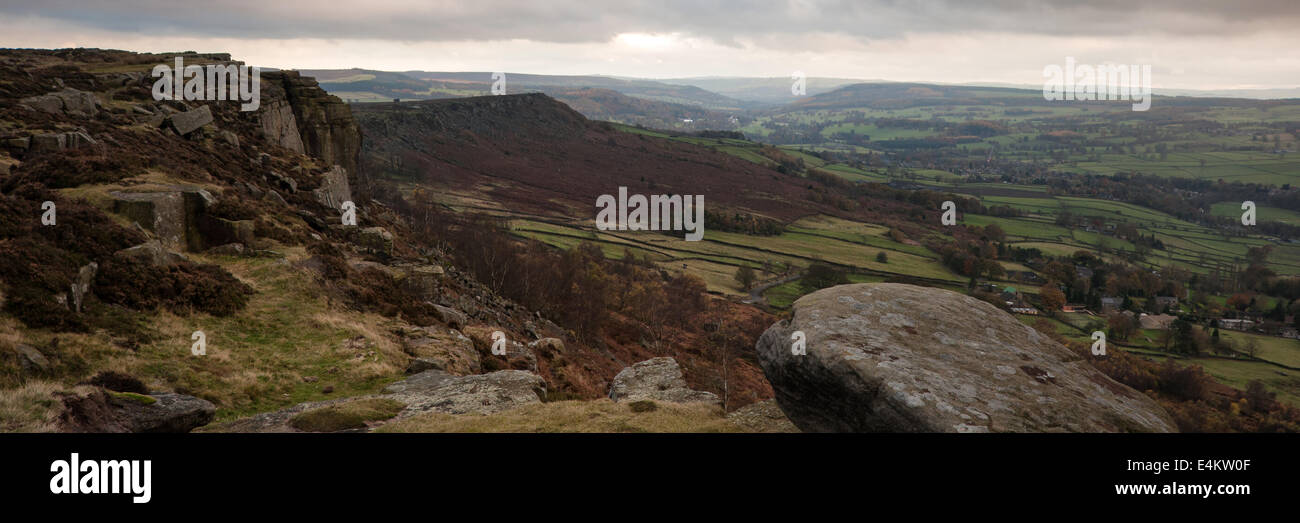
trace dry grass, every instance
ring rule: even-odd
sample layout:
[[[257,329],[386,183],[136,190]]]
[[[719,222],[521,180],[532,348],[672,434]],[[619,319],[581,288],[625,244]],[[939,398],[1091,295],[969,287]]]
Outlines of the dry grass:
[[[407,358],[388,334],[396,321],[374,314],[335,310],[310,273],[294,267],[292,263],[307,256],[302,247],[284,249],[287,259],[253,258],[220,259],[221,265],[256,291],[245,310],[225,318],[196,313],[184,317],[161,310],[149,321],[158,338],[133,352],[107,345],[101,337],[60,334],[60,347],[96,364],[96,369],[115,370],[138,377],[153,390],[172,390],[205,398],[218,406],[218,421],[281,408],[297,403],[377,392],[385,383],[401,376]],[[191,355],[192,333],[202,330],[206,337],[206,356]],[[187,256],[199,263],[219,261],[196,253]]]
[[[69,391],[69,388],[54,382],[42,381],[31,381],[17,388],[0,390],[0,432],[54,432],[56,428],[55,420],[62,409],[60,401],[55,397],[55,393]]]
[[[725,419],[720,409],[704,404],[657,403],[658,408],[644,412],[635,412],[627,403],[615,403],[607,399],[588,401],[573,400],[530,405],[490,415],[452,415],[437,413],[426,414],[387,424],[379,428],[375,432],[439,432],[590,433],[699,433],[742,432],[741,428]]]

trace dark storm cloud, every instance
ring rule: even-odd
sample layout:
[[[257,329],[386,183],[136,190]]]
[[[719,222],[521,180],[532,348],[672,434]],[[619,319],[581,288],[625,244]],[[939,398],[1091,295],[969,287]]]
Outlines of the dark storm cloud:
[[[896,37],[906,33],[957,33],[977,31],[1068,36],[1178,35],[1182,36],[1215,35],[1245,36],[1255,32],[1291,28],[1300,20],[1300,0],[1162,0],[1152,1],[1112,0],[994,0],[972,1],[951,0],[727,1],[688,0],[605,2],[600,0],[484,0],[448,1],[372,0],[356,2],[239,0],[219,3],[178,0],[128,0],[112,2],[65,0],[2,0],[0,11],[4,16],[31,16],[111,31],[147,34],[258,38],[360,38],[407,41],[486,40],[521,39],[549,42],[605,42],[618,33],[679,33],[727,44],[746,39],[819,33],[843,34],[871,39]]]

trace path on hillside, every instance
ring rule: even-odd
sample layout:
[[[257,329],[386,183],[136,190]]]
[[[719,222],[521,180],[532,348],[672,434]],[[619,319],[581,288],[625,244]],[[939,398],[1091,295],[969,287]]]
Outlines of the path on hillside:
[[[749,298],[745,299],[743,303],[766,305],[766,300],[762,295],[767,289],[803,278],[804,272],[798,272],[789,276],[758,285],[749,291]]]

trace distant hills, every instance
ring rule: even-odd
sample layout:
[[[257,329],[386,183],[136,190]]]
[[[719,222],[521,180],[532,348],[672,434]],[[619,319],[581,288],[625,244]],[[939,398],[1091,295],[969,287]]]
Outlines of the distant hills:
[[[540,92],[564,102],[588,118],[676,131],[739,130],[762,116],[799,111],[861,108],[888,109],[928,106],[977,104],[1035,106],[1060,103],[1043,100],[1040,86],[1004,84],[940,84],[825,77],[809,77],[804,82],[804,96],[793,95],[791,77],[707,77],[660,79],[627,78],[601,75],[549,75],[505,73],[505,94]],[[384,71],[364,69],[334,69],[330,70],[303,70],[302,74],[316,77],[323,89],[351,103],[460,98],[492,94],[493,72]],[[1300,97],[1299,89],[1157,90],[1156,95],[1179,105],[1197,106],[1210,99],[1262,99]]]

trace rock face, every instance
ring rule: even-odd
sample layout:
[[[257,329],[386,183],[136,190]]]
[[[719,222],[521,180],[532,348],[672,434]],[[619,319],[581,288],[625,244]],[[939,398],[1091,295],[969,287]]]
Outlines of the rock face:
[[[312,191],[319,202],[328,207],[341,210],[344,201],[352,201],[352,195],[346,172],[342,167],[336,165],[323,174],[320,187]]]
[[[361,146],[361,134],[359,126],[348,105],[321,89],[315,79],[301,76],[295,71],[263,72],[263,86],[269,91],[268,102],[260,115],[264,131],[269,138],[290,149],[322,159],[328,164],[339,165],[344,169],[353,192],[359,192],[363,200],[367,195],[368,184],[358,178],[358,165]],[[277,103],[278,99],[287,100],[288,113],[285,106]]]
[[[756,343],[762,367],[774,390],[780,407],[799,428],[807,432],[1176,432],[1176,426],[1167,413],[1148,397],[1105,376],[1079,356],[988,303],[949,291],[901,284],[881,283],[834,286],[796,300],[792,320],[779,322],[767,330]],[[796,330],[806,334],[806,355],[793,355],[791,337]]]
[[[653,400],[678,403],[701,402],[720,404],[719,398],[715,394],[690,389],[684,379],[680,367],[672,357],[659,357],[637,363],[622,370],[615,377],[608,396],[615,402],[624,401]]]

